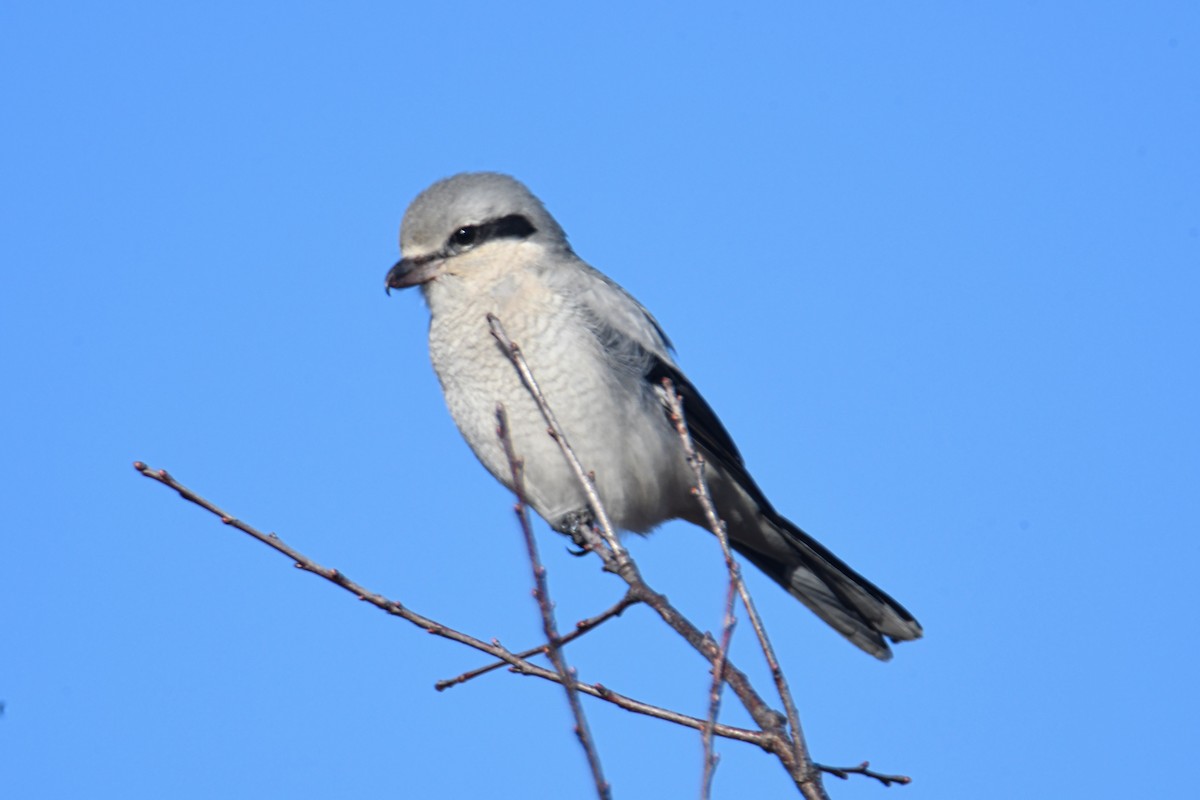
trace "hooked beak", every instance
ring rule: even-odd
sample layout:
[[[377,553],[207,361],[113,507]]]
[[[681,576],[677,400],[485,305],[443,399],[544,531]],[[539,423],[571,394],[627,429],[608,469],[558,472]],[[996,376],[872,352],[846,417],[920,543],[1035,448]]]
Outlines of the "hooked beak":
[[[385,279],[385,291],[390,294],[391,289],[402,289],[422,284],[433,280],[441,263],[441,259],[431,258],[412,259],[402,258],[388,272]]]

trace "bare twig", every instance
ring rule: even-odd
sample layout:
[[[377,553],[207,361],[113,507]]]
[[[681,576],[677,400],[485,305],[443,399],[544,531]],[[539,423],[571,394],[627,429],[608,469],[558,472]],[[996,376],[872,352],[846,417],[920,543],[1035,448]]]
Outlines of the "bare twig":
[[[822,771],[844,780],[852,774],[857,774],[877,780],[886,787],[892,784],[907,785],[913,780],[908,776],[902,775],[895,775],[879,773],[869,769],[869,762],[865,761],[855,767],[832,767],[818,764],[814,765]]]
[[[704,753],[704,765],[700,780],[700,792],[701,800],[708,800],[713,793],[713,777],[716,773],[716,764],[721,759],[713,749],[713,729],[721,709],[721,688],[724,684],[725,662],[730,654],[730,645],[733,639],[733,627],[738,623],[733,614],[733,603],[737,598],[737,584],[733,582],[733,573],[730,572],[730,586],[725,594],[725,618],[721,625],[721,649],[713,664],[713,681],[708,690],[708,720],[701,733],[700,738]]]
[[[699,731],[707,725],[706,720],[650,705],[616,693],[601,684],[578,684],[579,691],[610,702],[626,710],[671,722]],[[719,736],[756,745],[767,752],[774,753],[774,741],[771,734],[718,723],[714,728],[714,733]]]
[[[509,463],[517,502],[514,509],[519,521],[531,563],[535,584],[534,593],[541,614],[546,641],[546,653],[553,665],[566,692],[570,708],[575,720],[575,732],[584,750],[595,784],[598,797],[604,800],[611,800],[611,787],[604,777],[598,753],[575,687],[576,682],[563,654],[546,577],[546,571],[539,558],[536,542],[530,522],[525,498],[523,462],[514,452],[504,405],[498,405],[496,411],[499,436]]]
[[[707,723],[702,732],[703,764],[701,790],[701,800],[708,800],[711,796],[711,786],[719,758],[713,748],[713,732],[718,720],[723,683],[723,673],[729,650],[736,621],[734,614],[736,591],[735,571],[730,569],[730,579],[726,595],[722,636],[718,658],[713,664]]]
[[[695,493],[711,529],[719,540],[731,578],[737,588],[770,669],[780,697],[784,704],[792,734],[791,739],[796,761],[800,768],[799,782],[812,783],[823,793],[818,773],[810,757],[800,724],[798,713],[784,674],[762,622],[732,554],[726,525],[718,516],[704,474],[704,460],[695,447],[686,425],[682,400],[669,379],[664,379],[663,383],[670,411],[684,446],[687,457],[696,477]]]
[[[336,569],[322,566],[286,543],[274,533],[265,533],[232,516],[178,482],[165,470],[153,470],[143,462],[135,461],[133,466],[141,474],[173,489],[185,499],[217,516],[222,522],[239,530],[292,560],[296,568],[321,577],[388,613],[406,620],[434,635],[449,639],[490,654],[522,672],[537,675],[543,672],[553,676],[552,680],[558,683],[558,676],[519,657],[497,644],[482,641],[417,613],[400,603],[373,592],[358,584]]]
[[[224,523],[239,530],[289,558],[297,568],[323,578],[391,615],[404,619],[434,635],[458,642],[499,659],[514,672],[560,683],[562,678],[555,671],[542,668],[511,652],[496,642],[485,642],[410,610],[400,603],[373,592],[355,583],[338,570],[322,566],[290,546],[274,533],[265,533],[232,516],[178,482],[165,470],[154,470],[141,461],[134,461],[133,466],[140,474],[174,490],[183,498],[216,516]],[[616,692],[600,684],[586,684],[576,681],[575,688],[580,692],[604,700],[624,709],[698,730],[704,727],[706,721],[634,699]],[[727,725],[719,725],[713,730],[716,735],[755,744],[771,752],[770,735]],[[627,605],[638,602],[634,597]],[[543,648],[537,648],[532,653],[541,652]]]
[[[621,614],[626,608],[639,602],[628,593],[623,598],[604,612],[576,623],[574,630],[559,639],[560,644],[565,644],[578,638],[607,621]],[[501,667],[508,666],[505,661],[496,661],[490,664],[465,672],[453,678],[439,681],[435,684],[435,690],[442,691],[455,685],[461,684]],[[540,653],[546,654],[548,645],[543,644],[515,654],[520,658],[529,658]]]

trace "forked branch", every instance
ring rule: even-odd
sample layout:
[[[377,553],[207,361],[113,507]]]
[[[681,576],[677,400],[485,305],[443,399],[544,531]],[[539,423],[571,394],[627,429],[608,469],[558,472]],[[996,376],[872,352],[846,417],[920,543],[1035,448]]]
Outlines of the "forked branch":
[[[297,568],[321,577],[382,610],[438,636],[455,641],[491,656],[495,662],[436,684],[438,691],[504,666],[519,674],[529,675],[564,685],[600,798],[610,796],[577,695],[586,694],[628,710],[688,727],[701,732],[705,755],[702,793],[707,797],[716,760],[711,741],[714,736],[752,743],[777,757],[803,796],[811,800],[827,798],[820,777],[821,771],[843,779],[857,773],[886,785],[909,783],[908,777],[874,772],[865,761],[857,767],[829,767],[811,762],[803,739],[798,714],[775,654],[745,586],[704,480],[704,464],[688,435],[682,402],[671,386],[664,386],[665,395],[696,475],[696,495],[721,546],[729,574],[729,588],[720,644],[692,623],[644,580],[634,560],[620,542],[599,499],[593,479],[574,453],[517,345],[508,338],[499,320],[489,315],[489,325],[540,408],[548,426],[587,496],[596,527],[584,525],[580,533],[586,547],[602,559],[605,569],[621,577],[628,587],[625,596],[609,609],[577,625],[576,630],[562,637],[558,634],[545,581],[545,571],[538,558],[525,507],[520,455],[513,453],[502,415],[499,432],[513,469],[518,515],[530,556],[546,643],[515,654],[495,641],[488,642],[456,630],[354,582],[340,571],[319,564],[285,543],[275,533],[265,533],[237,519],[180,484],[164,470],[153,470],[141,461],[133,464],[142,475],[168,487],[237,529],[289,558]],[[644,603],[707,660],[714,675],[707,719],[697,718],[631,698],[600,684],[580,683],[561,654],[561,646],[616,616],[635,603]],[[786,716],[771,708],[729,658],[729,646],[734,627],[733,594],[739,595],[757,636],[786,711]],[[718,722],[721,682],[728,685],[760,730],[748,730]],[[550,670],[528,660],[540,654],[548,656],[554,668]]]

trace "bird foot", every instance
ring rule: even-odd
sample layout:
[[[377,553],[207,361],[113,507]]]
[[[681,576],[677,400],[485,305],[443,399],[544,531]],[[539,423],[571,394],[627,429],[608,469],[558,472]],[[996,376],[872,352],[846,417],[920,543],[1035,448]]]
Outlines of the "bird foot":
[[[570,537],[577,549],[573,550],[568,548],[570,554],[577,557],[585,555],[588,551],[587,538],[584,532],[594,527],[594,517],[590,509],[586,508],[570,512],[561,517],[552,527],[556,531]]]

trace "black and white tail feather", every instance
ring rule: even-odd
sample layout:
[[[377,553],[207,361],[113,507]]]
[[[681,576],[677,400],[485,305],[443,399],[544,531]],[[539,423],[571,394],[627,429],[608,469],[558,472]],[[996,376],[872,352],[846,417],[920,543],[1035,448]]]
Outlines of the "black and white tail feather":
[[[645,378],[657,384],[669,378],[682,400],[690,435],[706,459],[731,477],[757,507],[757,513],[749,517],[723,511],[718,499],[717,512],[728,524],[731,547],[788,591],[814,613],[859,648],[884,661],[893,657],[887,639],[896,642],[913,640],[922,637],[922,627],[904,607],[775,510],[749,474],[739,451],[712,408],[676,367],[654,357]]]

